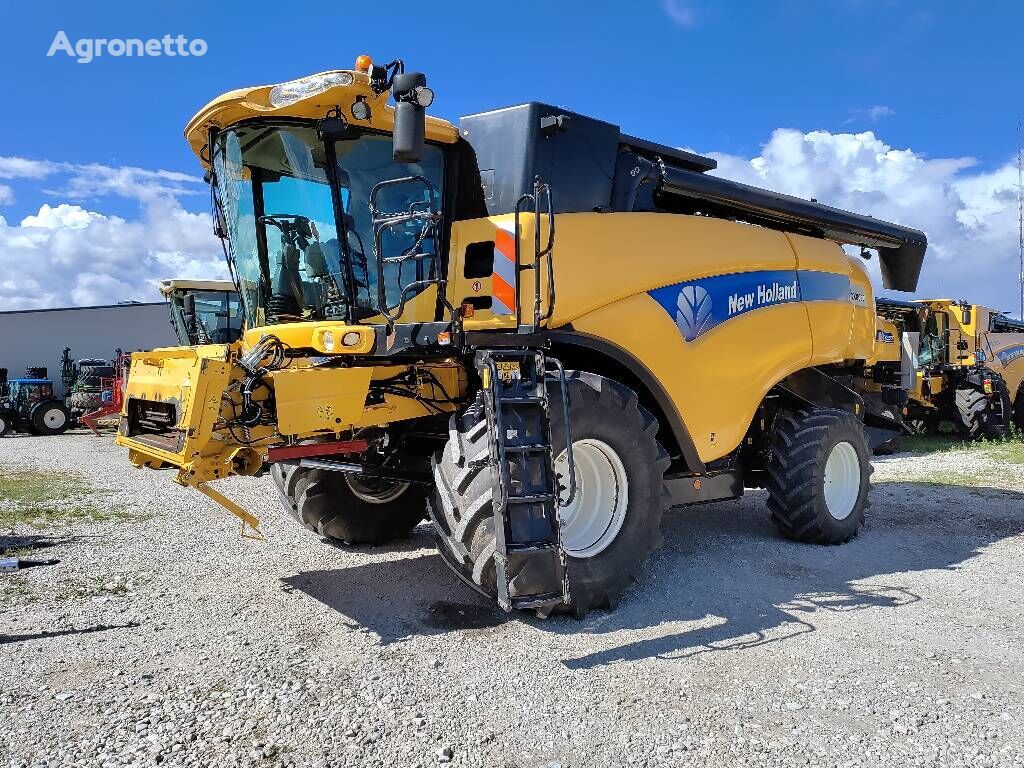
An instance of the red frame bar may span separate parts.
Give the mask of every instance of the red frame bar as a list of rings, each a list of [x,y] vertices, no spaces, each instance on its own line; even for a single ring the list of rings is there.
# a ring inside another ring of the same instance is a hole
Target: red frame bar
[[[268,449],[268,463],[291,459],[324,456],[342,453],[347,454],[356,454],[364,452],[370,446],[366,439],[354,439],[356,440],[274,447]]]

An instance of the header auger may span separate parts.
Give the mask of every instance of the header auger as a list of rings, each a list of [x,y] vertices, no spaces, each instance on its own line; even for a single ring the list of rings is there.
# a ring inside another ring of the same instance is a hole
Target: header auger
[[[784,536],[831,545],[856,536],[867,505],[870,448],[900,431],[900,413],[865,375],[879,351],[873,290],[863,265],[839,246],[846,243],[877,250],[889,288],[914,290],[926,243],[922,232],[709,176],[714,160],[625,135],[615,125],[535,102],[464,117],[457,126],[424,114],[433,97],[423,75],[360,58],[357,68],[231,92],[206,105],[185,129],[214,190],[215,219],[241,303],[244,330],[238,341],[136,353],[118,440],[138,466],[172,468],[178,481],[212,495],[253,526],[253,518],[205,484],[231,475],[270,472],[286,510],[310,530],[350,544],[376,544],[407,534],[429,511],[443,557],[461,579],[507,608],[575,612],[614,607],[660,539],[659,526],[665,507],[739,497],[747,487],[767,487],[771,514]]]

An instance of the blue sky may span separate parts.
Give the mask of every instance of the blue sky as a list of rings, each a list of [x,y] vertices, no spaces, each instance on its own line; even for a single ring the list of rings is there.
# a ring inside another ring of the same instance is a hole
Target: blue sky
[[[204,103],[221,92],[246,85],[278,82],[322,70],[350,67],[355,55],[364,51],[379,59],[401,56],[409,68],[424,70],[438,96],[431,111],[447,118],[527,100],[544,100],[617,123],[629,134],[723,155],[723,169],[749,180],[848,204],[864,191],[841,177],[865,171],[845,165],[848,152],[910,151],[925,184],[982,186],[986,199],[952,211],[956,226],[1006,197],[1005,183],[992,181],[1015,157],[1015,125],[1024,109],[1019,82],[1024,59],[1018,36],[1024,25],[1024,4],[861,0],[710,3],[703,0],[640,0],[636,2],[522,1],[512,6],[475,2],[312,3],[294,0],[281,4],[148,2],[6,3],[0,50],[6,118],[0,130],[0,156],[61,164],[39,173],[0,171],[0,212],[10,229],[46,204],[76,206],[86,213],[146,222],[146,195],[109,182],[123,168],[174,172],[132,184],[157,183],[157,193],[190,214],[204,212],[208,201],[201,187],[172,174],[199,175],[199,168],[180,134],[186,121]],[[209,49],[202,58],[99,58],[81,65],[64,55],[45,56],[59,29],[71,38],[158,38],[168,34],[205,39]],[[786,151],[786,136],[812,160],[764,159],[763,152]],[[823,189],[804,177],[823,161],[838,176]],[[104,184],[80,178],[89,163],[111,169]],[[878,143],[836,140],[870,131]],[[36,296],[33,301],[82,301],[88,292],[69,298]],[[876,168],[875,186],[892,177],[887,170]],[[1010,294],[1002,288],[992,294],[1005,305]],[[896,211],[913,215],[916,207],[903,202]],[[209,254],[176,264],[200,264]],[[1002,227],[1002,217],[985,223]]]

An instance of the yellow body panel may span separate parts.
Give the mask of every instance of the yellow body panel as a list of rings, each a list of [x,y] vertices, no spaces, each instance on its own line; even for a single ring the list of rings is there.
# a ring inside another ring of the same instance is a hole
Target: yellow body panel
[[[375,342],[375,329],[360,325],[349,325],[342,322],[322,321],[298,322],[259,327],[247,330],[244,336],[244,348],[249,349],[270,333],[280,339],[284,344],[293,349],[313,349],[326,354],[368,354],[373,350]],[[347,346],[343,345],[343,338],[351,332],[359,335],[358,343]],[[327,349],[326,333],[330,334],[332,349]]]
[[[689,432],[701,460],[707,462],[727,454],[740,443],[758,406],[773,385],[791,373],[806,367],[811,353],[811,340],[805,307],[799,303],[785,304],[752,312],[719,326],[692,342],[685,342],[674,322],[656,301],[646,294],[640,294],[601,308],[574,320],[573,327],[578,331],[605,339],[630,352],[656,377],[669,394]]]
[[[985,364],[1002,375],[1006,383],[1012,402],[1024,402],[1024,342],[1024,333],[987,333],[982,335],[982,348],[985,354]]]
[[[557,231],[554,261],[557,295],[551,327],[558,327],[619,300],[656,288],[687,280],[733,272],[795,269],[795,255],[788,239],[781,233],[713,218],[652,213],[579,213],[557,215]],[[532,274],[527,273],[519,292],[524,308],[533,306]],[[533,254],[532,225],[528,216],[522,237],[528,245],[522,249],[525,254]]]
[[[273,372],[271,376],[275,396],[278,431],[284,435],[296,435],[321,431],[339,431],[339,425],[349,425],[359,420],[362,415],[373,369],[368,367],[354,368],[286,369]]]
[[[900,363],[902,359],[901,335],[895,323],[883,317],[875,316],[875,322],[874,345],[872,353],[866,362],[869,366],[881,363]]]
[[[125,416],[133,399],[173,406],[175,418],[172,429],[166,436],[128,435],[129,422],[123,417],[116,443],[131,449],[132,463],[156,467],[166,464],[179,468],[178,482],[193,485],[228,476],[240,467],[233,467],[233,460],[240,446],[234,441],[217,435],[216,424],[225,406],[224,393],[237,371],[229,360],[230,347],[224,345],[161,349],[133,354],[130,375],[125,393]],[[262,428],[250,436],[255,439],[267,436],[267,428]]]
[[[644,213],[579,213],[558,215],[554,262],[557,296],[550,329],[571,325],[574,330],[612,342],[639,360],[667,390],[689,431],[704,462],[726,455],[739,444],[756,410],[770,388],[791,373],[813,365],[866,360],[875,354],[876,324],[873,293],[865,268],[834,243],[706,217]],[[728,320],[692,341],[685,341],[673,318],[648,292],[663,287],[733,273],[798,271],[848,280],[849,288],[832,300],[796,302],[762,307]],[[491,291],[488,281],[464,277],[467,247],[494,238],[496,228],[513,232],[511,215],[456,224],[449,298],[455,303]],[[467,329],[510,327],[514,320],[478,310],[466,324]],[[525,322],[533,315],[533,272],[521,272],[519,295]],[[533,255],[533,216],[522,218],[522,261]],[[547,274],[542,268],[542,296],[546,297]],[[542,240],[547,222],[541,216]]]

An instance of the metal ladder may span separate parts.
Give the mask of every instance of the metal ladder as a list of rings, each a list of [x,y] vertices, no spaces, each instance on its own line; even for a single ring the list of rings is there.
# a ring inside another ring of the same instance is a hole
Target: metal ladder
[[[484,385],[484,400],[490,438],[490,454],[493,477],[493,504],[496,538],[495,555],[498,602],[507,612],[516,609],[534,609],[543,615],[570,599],[566,560],[561,544],[558,518],[559,484],[554,468],[547,390],[548,377],[556,376],[561,386],[564,422],[568,430],[568,404],[566,398],[565,375],[560,363],[536,349],[503,349],[482,350],[477,353],[476,364]],[[575,474],[570,437],[567,433],[568,455],[568,502],[575,494]]]

